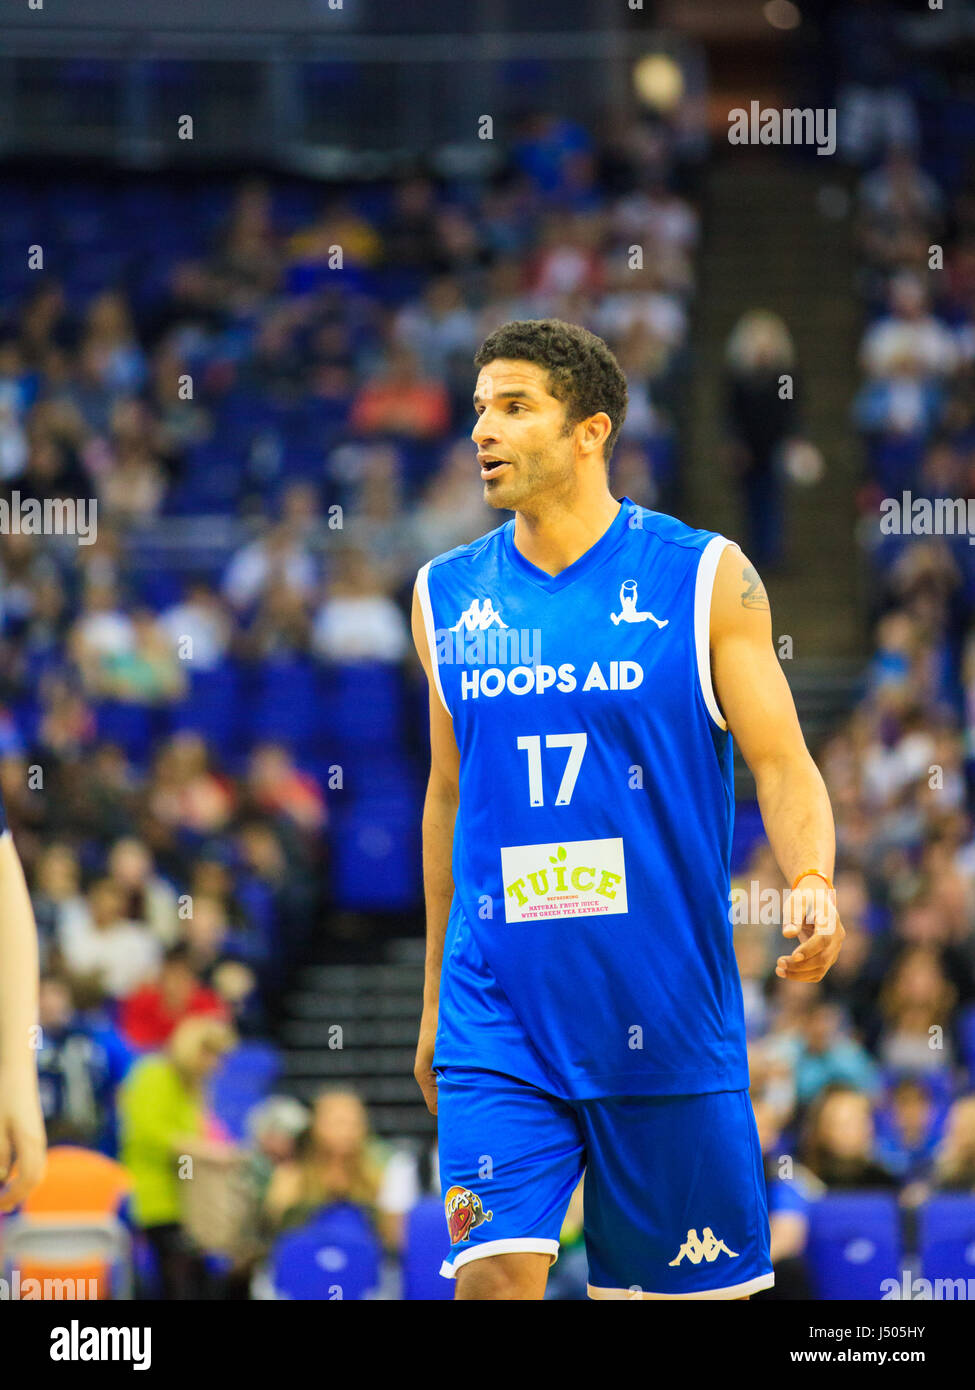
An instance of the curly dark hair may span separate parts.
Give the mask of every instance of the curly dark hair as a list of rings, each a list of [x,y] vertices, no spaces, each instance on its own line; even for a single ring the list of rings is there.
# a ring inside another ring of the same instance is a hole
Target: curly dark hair
[[[600,411],[606,412],[613,424],[604,447],[604,460],[608,464],[627,411],[628,394],[625,377],[613,353],[603,340],[585,328],[556,319],[512,321],[499,327],[486,338],[474,357],[474,365],[481,368],[498,359],[528,361],[548,370],[550,394],[564,403],[568,428]]]

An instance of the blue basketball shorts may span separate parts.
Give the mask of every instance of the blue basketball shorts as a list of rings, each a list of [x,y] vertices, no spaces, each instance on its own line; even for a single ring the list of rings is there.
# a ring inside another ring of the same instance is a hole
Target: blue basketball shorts
[[[584,1225],[590,1298],[736,1299],[774,1284],[769,1248],[769,1229],[761,1151],[750,1101],[746,1090],[671,1096],[612,1097],[568,1102],[511,1077],[475,1069],[443,1068],[438,1081],[439,1167],[451,1248],[440,1270],[449,1279],[468,1261],[503,1253],[536,1252],[558,1257],[560,1232],[572,1194],[584,1172]]]

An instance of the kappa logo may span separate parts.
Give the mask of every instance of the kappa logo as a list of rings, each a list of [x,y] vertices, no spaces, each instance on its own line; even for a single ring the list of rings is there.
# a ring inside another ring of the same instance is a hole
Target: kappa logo
[[[445,1211],[451,1244],[469,1240],[470,1234],[473,1229],[484,1222],[492,1220],[493,1212],[485,1212],[480,1197],[472,1191],[461,1186],[452,1186],[445,1195]]]
[[[710,1264],[723,1252],[732,1258],[738,1258],[738,1253],[731,1251],[723,1241],[716,1238],[710,1227],[704,1227],[703,1237],[699,1238],[695,1228],[688,1229],[686,1240],[681,1246],[676,1258],[669,1262],[669,1266],[679,1266],[686,1256],[692,1264],[697,1265],[703,1260]]]
[[[494,625],[503,628],[509,627],[502,619],[499,611],[494,608],[492,600],[488,597],[482,600],[474,599],[455,624],[448,630],[456,632],[463,627],[469,632],[483,631]]]
[[[636,606],[638,590],[636,580],[628,579],[623,582],[620,589],[620,596],[621,612],[609,614],[615,626],[621,622],[636,623],[652,621],[661,629],[668,625],[669,620],[661,620],[657,618],[649,611],[638,611]]]

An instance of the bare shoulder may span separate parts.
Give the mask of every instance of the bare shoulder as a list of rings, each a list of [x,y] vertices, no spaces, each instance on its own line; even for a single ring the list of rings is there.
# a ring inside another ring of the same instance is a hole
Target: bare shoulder
[[[763,631],[770,627],[770,604],[764,583],[758,571],[736,543],[731,543],[724,548],[719,560],[714,583],[711,608],[711,642],[723,633],[746,630]]]
[[[411,628],[414,644],[420,661],[429,680],[431,672],[429,645],[424,614],[420,594],[420,583],[418,579],[414,586],[411,613]]]

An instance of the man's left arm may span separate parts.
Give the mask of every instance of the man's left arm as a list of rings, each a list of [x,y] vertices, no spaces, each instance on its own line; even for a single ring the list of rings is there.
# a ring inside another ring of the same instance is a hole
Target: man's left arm
[[[712,680],[718,704],[753,776],[766,833],[779,866],[790,885],[802,874],[785,908],[783,935],[800,940],[791,956],[780,957],[775,972],[782,977],[818,983],[836,959],[845,933],[835,911],[834,895],[822,878],[808,874],[815,869],[832,881],[835,847],[834,823],[826,787],[804,741],[792,695],[774,648],[769,601],[757,572],[737,546],[726,546],[717,567],[711,606],[710,639]]]

